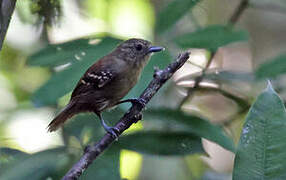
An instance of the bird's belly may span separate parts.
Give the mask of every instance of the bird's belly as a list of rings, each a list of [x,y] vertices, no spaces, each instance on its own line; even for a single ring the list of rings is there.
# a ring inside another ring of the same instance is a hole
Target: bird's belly
[[[105,98],[110,100],[110,105],[108,106],[111,106],[118,102],[121,99],[128,94],[129,91],[134,87],[137,82],[137,79],[139,78],[134,79],[134,77],[125,77],[127,78],[122,78],[118,80],[111,82],[115,84],[110,84],[110,86],[105,88],[105,91],[108,91],[108,96]]]
[[[123,98],[135,85],[137,81],[132,80],[125,78],[127,79],[121,79],[120,81],[116,82],[115,81],[116,85],[114,86],[113,86],[109,89],[112,93],[111,92],[111,97],[113,97],[119,99]]]

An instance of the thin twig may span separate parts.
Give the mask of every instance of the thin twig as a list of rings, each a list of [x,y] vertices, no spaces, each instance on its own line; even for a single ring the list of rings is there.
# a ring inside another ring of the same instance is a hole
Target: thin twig
[[[228,22],[229,23],[234,24],[232,25],[236,24],[244,11],[245,10],[246,10],[249,5],[249,0],[241,0],[240,4],[239,5],[236,9],[232,16],[230,18]]]
[[[191,100],[193,96],[195,91],[199,86],[199,85],[202,81],[204,78],[206,70],[207,71],[211,64],[213,60],[216,53],[217,52],[211,52],[211,55],[205,67],[202,71],[202,72],[201,76],[199,76],[195,79],[195,83],[193,87],[193,88],[188,90],[187,95],[179,104],[178,108],[180,108],[187,102],[185,101]],[[228,22],[228,24],[235,25],[241,16],[244,11],[248,6],[249,4],[249,0],[241,0],[241,1],[239,5],[236,9],[232,16],[230,18]]]
[[[189,57],[190,52],[186,52],[181,54],[177,57],[176,61],[170,64],[163,70],[158,70],[160,69],[155,70],[154,77],[152,81],[150,82],[148,86],[141,95],[140,98],[145,101],[145,105],[133,104],[131,108],[129,109],[115,126],[119,131],[117,135],[119,136],[121,134],[133,124],[137,122],[140,115],[145,106],[167,80],[186,62]],[[87,148],[84,153],[80,160],[71,168],[63,178],[63,180],[75,180],[79,178],[85,169],[87,169],[90,164],[116,139],[107,132],[100,141],[93,145]]]

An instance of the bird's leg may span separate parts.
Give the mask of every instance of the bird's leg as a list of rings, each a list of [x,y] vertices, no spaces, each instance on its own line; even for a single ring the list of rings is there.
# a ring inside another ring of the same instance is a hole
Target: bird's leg
[[[138,104],[143,107],[146,105],[146,101],[144,99],[140,98],[130,98],[132,99],[123,100],[116,103],[116,105],[118,105],[124,103],[129,102],[133,104]]]
[[[101,113],[95,112],[95,113],[99,118],[101,122],[101,124],[105,130],[107,132],[116,138],[118,138],[119,129],[115,127],[111,127],[107,125],[101,115]]]

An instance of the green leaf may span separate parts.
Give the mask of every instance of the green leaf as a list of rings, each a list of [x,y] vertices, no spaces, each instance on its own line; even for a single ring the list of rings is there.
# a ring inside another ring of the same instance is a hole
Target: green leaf
[[[181,125],[185,128],[187,132],[195,134],[197,136],[205,138],[218,144],[226,149],[231,151],[234,152],[234,145],[232,141],[229,137],[226,136],[221,127],[212,124],[208,121],[202,118],[193,115],[189,115],[182,112],[178,110],[176,110],[165,108],[161,108],[163,109],[154,109],[144,112],[144,120],[152,121],[152,122],[156,120],[161,121],[164,123],[170,122],[176,125]]]
[[[240,179],[247,180],[258,180],[262,179],[266,180],[275,179],[286,179],[286,150],[285,152],[286,144],[286,114],[283,101],[273,89],[270,83],[269,83],[268,87],[258,96],[247,115],[245,124],[244,124],[236,154],[233,177],[234,180]]]
[[[159,14],[157,19],[156,28],[156,32],[158,33],[162,33],[173,25],[182,17],[200,1],[201,0],[174,0],[168,4]]]
[[[24,152],[19,150],[5,147],[1,147],[0,150],[0,157],[8,155],[9,156],[11,156],[9,155],[14,156],[19,154],[26,155],[28,154]]]
[[[204,80],[210,80],[219,83],[227,83],[240,82],[244,82],[253,83],[255,80],[255,78],[253,74],[252,73],[244,72],[238,72],[228,71],[216,69],[206,70],[204,77]],[[188,81],[196,79],[199,76],[201,76],[201,72],[197,73],[194,73],[183,77],[177,80],[177,82]]]
[[[13,163],[9,164],[9,166],[2,171],[1,170],[0,179],[15,180],[22,179],[37,180],[44,179],[48,177],[54,177],[55,174],[68,163],[68,157],[66,153],[65,152],[64,148],[59,148],[55,149],[43,151],[29,156],[28,157],[20,158],[16,161],[13,161]],[[61,177],[56,177],[59,178]]]
[[[83,74],[88,68],[92,64],[101,57],[109,53],[120,41],[116,39],[110,38],[104,38],[100,43],[93,47],[92,51],[88,51],[85,55],[81,57],[81,61],[75,62],[65,69],[59,72],[53,74],[51,78],[32,95],[32,99],[34,103],[38,106],[51,105],[56,104],[58,98],[62,97],[69,92],[75,87],[77,82]],[[80,41],[70,41],[72,47],[77,46],[79,52],[85,52],[85,46],[82,47]],[[75,54],[70,53],[70,56],[74,58]],[[75,43],[78,42],[79,44]]]
[[[228,26],[218,25],[214,25],[206,27],[205,29],[201,29],[195,32],[185,34],[178,37],[173,40],[181,47],[184,48],[204,48],[214,52],[215,51],[220,47],[236,41],[244,41],[248,40],[248,33],[245,31],[239,30],[235,30],[232,28]]]
[[[120,163],[119,159],[120,157],[120,151],[118,150],[116,150],[112,147],[110,147],[110,148],[97,158],[95,162],[91,164],[89,168],[84,172],[80,178],[82,180],[93,180],[98,179],[98,180],[102,179],[115,180],[121,180],[119,171]]]
[[[282,74],[286,73],[286,54],[283,54],[271,60],[267,61],[258,67],[255,73],[256,73],[256,77],[259,79],[266,78],[274,78]]]
[[[60,65],[62,65],[68,63],[74,63],[80,60],[76,60],[79,59],[84,58],[85,54],[90,54],[97,47],[89,42],[93,42],[89,39],[80,39],[76,40],[60,44],[55,44],[49,45],[43,49],[42,49],[29,57],[27,61],[27,64],[33,66],[43,66],[54,67]]]
[[[11,163],[9,162],[13,161],[18,159],[16,158],[29,156],[28,154],[19,150],[10,148],[9,148],[4,147],[0,148],[0,168],[1,170],[6,163]]]
[[[149,131],[141,131],[120,137],[119,142],[120,147],[142,153],[157,155],[184,155],[198,153],[204,153],[203,146],[202,148],[201,138],[193,134],[184,132],[171,132]]]

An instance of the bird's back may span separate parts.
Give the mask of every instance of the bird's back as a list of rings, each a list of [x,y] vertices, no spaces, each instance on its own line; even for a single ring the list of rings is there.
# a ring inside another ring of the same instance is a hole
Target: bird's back
[[[100,112],[107,108],[110,108],[126,95],[130,90],[136,84],[141,72],[136,69],[136,72],[131,72],[134,71],[127,66],[129,66],[126,62],[119,59],[112,54],[114,53],[110,53],[110,54],[100,59],[87,70],[77,84],[73,92],[70,100],[76,102],[77,106],[80,111],[98,111]]]

